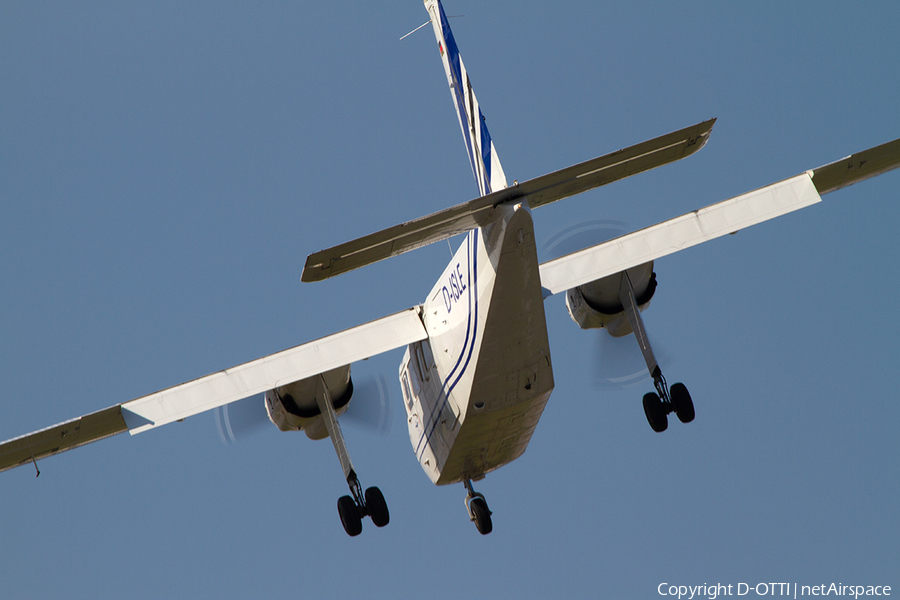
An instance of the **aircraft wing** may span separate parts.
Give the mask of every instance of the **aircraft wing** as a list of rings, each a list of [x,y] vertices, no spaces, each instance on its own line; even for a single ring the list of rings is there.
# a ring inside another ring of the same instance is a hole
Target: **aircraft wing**
[[[900,166],[900,138],[788,179],[588,248],[547,262],[540,266],[541,281],[546,297],[651,261],[684,249],[777,217],[821,201],[820,195],[839,189]]]
[[[320,281],[470,230],[483,225],[497,205],[512,201],[526,201],[534,208],[598,187],[689,156],[704,146],[716,121],[712,119],[594,159],[556,171],[414,220],[406,222],[308,256],[301,278],[305,282]]]
[[[892,141],[854,154],[850,156],[813,170],[813,180],[819,193],[823,194],[843,188],[868,178],[876,176],[900,166],[900,138]]]
[[[179,385],[4,442],[0,446],[0,472],[126,431],[135,434],[175,421],[345,365],[424,339],[427,333],[420,317],[418,306],[338,333]]]

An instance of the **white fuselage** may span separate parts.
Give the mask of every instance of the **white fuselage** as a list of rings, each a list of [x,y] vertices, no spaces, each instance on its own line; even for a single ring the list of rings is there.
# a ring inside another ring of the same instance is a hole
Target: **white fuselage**
[[[410,438],[416,457],[433,482],[439,485],[482,478],[484,474],[516,459],[524,452],[554,386],[531,212],[523,205],[501,205],[496,208],[488,225],[470,232],[424,303],[422,315],[429,339],[409,345],[399,370],[407,414]]]

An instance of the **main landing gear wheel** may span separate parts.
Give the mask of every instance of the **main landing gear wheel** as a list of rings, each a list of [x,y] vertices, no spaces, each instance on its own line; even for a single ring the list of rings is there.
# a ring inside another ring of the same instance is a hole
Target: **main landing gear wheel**
[[[686,423],[691,422],[695,416],[695,411],[691,397],[685,385],[681,383],[674,383],[670,391],[671,402],[675,413],[681,422]]]
[[[341,496],[337,503],[338,510],[342,524],[347,534],[352,537],[359,535],[362,530],[362,524],[360,511],[354,500],[351,496]]]
[[[365,502],[367,511],[373,522],[378,527],[383,527],[389,523],[390,517],[387,505],[381,492],[378,487],[369,487],[365,493]]]
[[[352,537],[359,535],[362,530],[362,517],[369,516],[377,527],[383,527],[389,523],[390,517],[388,508],[383,495],[378,487],[371,487],[365,490],[365,494],[361,494],[361,487],[354,473],[349,482],[352,496],[342,496],[337,503],[339,515],[343,526],[347,534]]]
[[[491,512],[483,495],[474,491],[472,487],[471,480],[465,480],[464,484],[467,490],[466,505],[470,520],[474,522],[478,531],[484,536],[492,532],[492,525]]]
[[[661,432],[666,430],[668,424],[667,415],[673,411],[682,423],[691,422],[695,417],[694,406],[689,392],[684,384],[680,383],[673,384],[671,390],[667,389],[664,379],[660,375],[656,381],[658,393],[649,393],[644,395],[643,400],[644,411],[649,424],[655,432]]]
[[[658,394],[652,392],[644,395],[643,400],[643,406],[646,417],[652,429],[656,432],[662,432],[666,430],[668,425],[666,408],[663,403]]]

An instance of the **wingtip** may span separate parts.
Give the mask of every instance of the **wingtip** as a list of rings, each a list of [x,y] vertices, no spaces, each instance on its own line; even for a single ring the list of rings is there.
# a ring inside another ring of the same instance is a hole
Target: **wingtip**
[[[308,266],[303,269],[301,276],[301,282],[306,283],[310,283],[320,281],[325,278],[320,276],[322,270],[320,266],[315,267],[311,268]]]
[[[323,251],[319,251],[308,255],[303,269],[301,275],[301,282],[310,283],[327,279],[330,275],[327,270],[321,256]]]
[[[814,183],[820,195],[838,190],[861,181],[877,176],[900,167],[900,137],[885,143],[856,153],[812,170]]]
[[[686,144],[683,157],[689,156],[695,153],[704,147],[708,141],[717,118],[713,118],[697,124],[696,136],[690,138]]]

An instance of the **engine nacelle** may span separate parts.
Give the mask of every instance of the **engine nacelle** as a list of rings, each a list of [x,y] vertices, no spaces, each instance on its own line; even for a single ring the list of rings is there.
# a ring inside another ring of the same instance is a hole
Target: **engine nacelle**
[[[647,307],[655,292],[657,284],[652,261],[566,291],[566,305],[571,317],[582,329],[599,328],[606,328],[609,334],[616,338],[632,333],[632,328],[624,312],[624,308],[619,295],[623,274],[627,272],[632,285],[639,310],[643,311]]]
[[[316,393],[320,375],[317,375],[265,392],[266,407],[269,418],[281,431],[304,431],[310,439],[318,440],[329,436],[316,399]],[[345,365],[322,374],[336,413],[340,415],[347,410],[353,392],[353,387],[350,375],[350,365]]]

